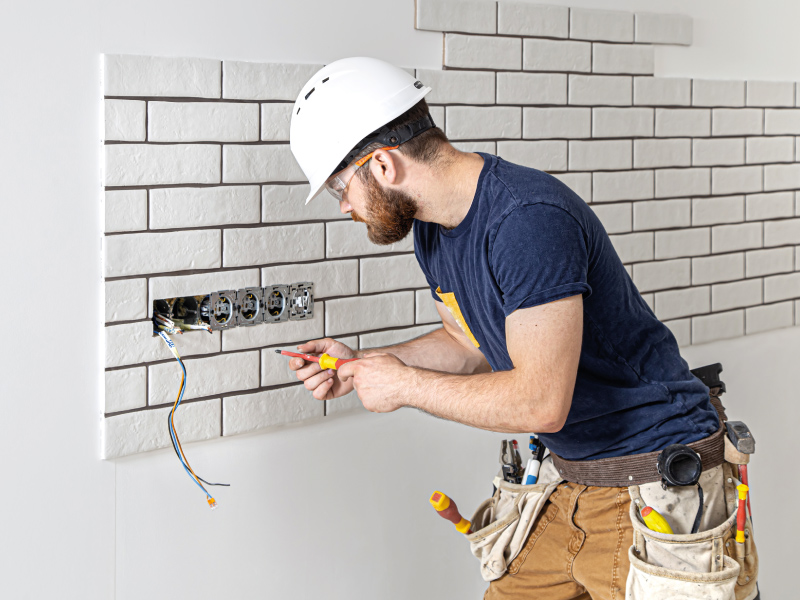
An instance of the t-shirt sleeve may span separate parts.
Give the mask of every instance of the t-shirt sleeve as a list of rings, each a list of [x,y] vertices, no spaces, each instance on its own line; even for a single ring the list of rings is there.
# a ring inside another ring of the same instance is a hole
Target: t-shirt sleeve
[[[503,308],[506,317],[518,309],[532,307],[579,294],[587,296],[592,292],[587,280],[588,264],[588,242],[581,224],[567,211],[553,205],[538,203],[517,207],[500,223],[490,250],[490,263],[493,273],[502,293]]]
[[[426,251],[428,242],[426,235],[427,224],[415,221],[413,232],[414,240],[414,250],[417,261],[425,277],[430,288],[431,294],[434,300],[441,302],[441,299],[436,292],[438,286],[431,272],[428,259],[429,251]]]

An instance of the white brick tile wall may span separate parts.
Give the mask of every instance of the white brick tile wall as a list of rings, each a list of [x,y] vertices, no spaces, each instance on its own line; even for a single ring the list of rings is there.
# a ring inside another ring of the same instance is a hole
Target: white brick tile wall
[[[775,329],[792,326],[793,325],[794,313],[792,301],[775,304],[748,308],[745,312],[746,328],[746,334],[752,334]]]
[[[289,146],[284,144],[270,145],[234,145],[223,145],[223,182],[228,183],[292,182],[306,181],[305,176],[291,153]]]
[[[129,186],[183,184],[211,184],[220,182],[220,146],[203,144],[180,144],[158,145],[136,144],[114,144],[105,146],[105,186]]]
[[[135,368],[114,370],[105,372],[105,412],[110,413],[143,408],[147,405],[146,370],[144,366]]]
[[[360,349],[378,348],[401,343],[414,339],[437,329],[441,328],[441,324],[432,324],[400,329],[396,329],[359,335],[360,345]]]
[[[145,140],[146,136],[145,124],[146,120],[146,105],[145,101],[111,99],[104,101],[104,139],[108,141],[119,141],[140,142]]]
[[[790,272],[794,270],[794,250],[791,248],[772,248],[774,249],[754,250],[746,253],[746,277],[757,277],[785,272]]]
[[[426,101],[430,104],[494,104],[495,98],[495,74],[491,72],[473,71],[455,71],[418,69],[415,76],[426,85],[430,86],[432,90],[426,97]]]
[[[755,137],[746,139],[746,162],[749,163],[793,162],[795,153],[795,138],[791,137]]]
[[[778,192],[774,193],[755,194],[746,196],[746,218],[748,221],[773,219],[785,217],[793,217],[795,207],[794,192]]]
[[[482,152],[490,154],[497,154],[497,143],[493,141],[475,141],[463,142],[453,141],[452,143],[453,147],[463,152],[467,152],[471,153],[476,152]]]
[[[791,219],[764,223],[764,246],[778,246],[790,244],[800,244],[800,218]]]
[[[605,105],[620,106],[632,106],[632,77],[616,75],[569,75],[568,84],[568,103],[575,105],[601,106]]]
[[[795,134],[800,134],[800,110],[792,109],[765,109],[764,123],[765,127],[764,133],[768,135]]]
[[[147,226],[147,190],[119,190],[115,191],[106,191],[104,196],[105,208],[105,232],[116,232],[146,230]]]
[[[617,141],[569,141],[569,170],[595,170],[628,169],[632,168],[632,142],[628,140],[621,140]]]
[[[430,288],[415,291],[415,321],[417,324],[424,323],[435,323],[440,324],[441,318],[436,307],[436,303],[431,294]]]
[[[735,165],[742,165],[745,161],[745,142],[744,138],[721,138],[717,139],[694,139],[692,150],[692,164],[696,166]]]
[[[481,107],[454,106],[446,108],[446,135],[452,140],[471,139],[499,139],[520,138],[522,129],[522,109],[518,107]]]
[[[562,171],[567,170],[567,141],[498,141],[497,146],[498,155],[511,162],[546,171]]]
[[[258,430],[322,417],[324,409],[324,402],[315,399],[301,384],[249,394],[224,397],[223,432],[225,436],[240,434]]]
[[[552,107],[554,108],[523,108],[523,138],[534,139],[565,138],[587,138],[591,136],[591,108],[576,108],[572,107],[566,108]]]
[[[691,220],[691,199],[677,199],[675,200],[659,200],[638,202],[634,204],[633,221],[635,230],[641,230],[662,229],[676,227],[689,227]]]
[[[692,201],[692,225],[696,226],[703,225],[710,225],[740,222],[744,220],[744,195],[708,198],[694,198]]]
[[[554,174],[553,176],[558,179],[566,185],[586,202],[589,203],[593,201],[592,184],[592,173],[564,173],[562,174]]]
[[[170,447],[171,443],[168,431],[164,424],[171,407],[132,412],[107,418],[105,424],[104,458],[110,459],[153,450]],[[183,444],[220,437],[221,407],[219,398],[200,402],[182,404],[174,416],[175,427]]]
[[[446,33],[444,39],[444,65],[448,67],[486,69],[520,70],[522,64],[522,42],[520,38],[502,37],[476,36]]]
[[[744,310],[733,311],[702,316],[692,318],[692,344],[701,344],[723,339],[728,339],[738,337],[744,335]]]
[[[640,139],[634,140],[634,168],[680,167],[690,166],[692,153],[692,139]]]
[[[169,97],[220,98],[220,78],[221,62],[217,60],[196,58],[179,58],[105,54],[104,59],[104,92],[106,96],[146,96]]]
[[[325,257],[323,233],[324,223],[233,229],[224,229],[223,250],[223,266],[230,267],[257,265],[295,261],[299,262],[320,259]]]
[[[222,225],[257,223],[261,222],[261,207],[260,190],[258,186],[224,186],[201,188],[196,187],[182,188],[162,188],[150,190],[149,194],[150,198],[149,212],[151,229],[165,229],[199,227]]]
[[[106,353],[105,364],[106,368],[134,365],[161,360],[174,360],[173,356],[162,341],[157,337],[153,337],[153,328],[151,320],[133,323],[105,326],[105,339]],[[187,334],[172,337],[179,352],[182,357],[201,354],[208,354],[220,351],[220,338],[217,334],[193,335]]]
[[[369,254],[380,254],[409,251],[413,250],[413,234],[411,233],[402,241],[386,246],[378,246],[368,240],[365,224],[351,221],[343,221],[326,224],[326,258],[339,258]]]
[[[223,98],[228,99],[253,100],[280,100],[294,102],[303,86],[314,74],[322,68],[322,64],[259,63],[238,61],[223,61]]]
[[[745,253],[738,253],[726,254],[715,256],[705,256],[692,259],[692,285],[701,285],[735,280],[744,278],[745,274],[744,261]]]
[[[427,285],[427,281],[414,255],[410,254],[386,257],[364,258],[360,260],[360,291],[365,294],[379,292],[391,291],[401,289],[416,288]]]
[[[720,312],[732,309],[756,305],[762,303],[762,291],[763,283],[761,279],[748,279],[748,280],[712,285],[712,310],[716,312]]]
[[[452,31],[472,33],[493,34],[497,32],[497,9],[496,2],[488,2],[484,0],[463,0],[459,1],[437,0],[416,0],[416,18],[415,25],[417,29],[436,31]]]
[[[569,34],[569,7],[551,6],[501,0],[498,4],[498,18],[497,22],[499,34],[558,38],[567,38]]]
[[[661,320],[675,319],[710,312],[710,293],[709,286],[683,289],[655,293],[655,314]]]
[[[694,228],[681,230],[656,232],[655,239],[655,260],[692,256],[706,255],[710,253],[710,228]]]
[[[522,69],[529,71],[544,71],[591,72],[591,44],[587,42],[578,42],[572,41],[566,42],[541,39],[523,39],[523,52]]]
[[[668,327],[676,339],[677,342],[680,347],[684,347],[691,344],[691,319],[687,318],[685,319],[679,319],[665,322],[664,324]]]
[[[717,136],[744,135],[761,135],[763,132],[763,123],[764,117],[762,109],[747,108],[741,109],[723,109],[712,109],[712,135]]]
[[[161,277],[149,277],[149,299],[147,303],[147,318],[152,317],[152,304],[154,300],[186,296],[207,294],[216,291],[256,287],[260,285],[259,273],[258,269],[242,269],[178,276],[172,275]],[[270,283],[292,283],[297,280],[290,280],[269,282]],[[194,334],[186,334],[186,338],[194,337]]]
[[[635,13],[635,41],[639,43],[686,45],[691,45],[693,40],[693,19],[685,15],[676,15],[656,13]]]
[[[647,74],[652,75],[654,71],[654,48],[649,46],[594,43],[592,51],[592,72],[610,74]]]
[[[773,106],[794,107],[794,84],[790,82],[747,81],[746,86],[746,102],[747,106]]]
[[[261,273],[262,285],[267,285],[305,281],[310,281],[314,283],[314,292],[315,298],[324,298],[348,295],[354,295],[358,293],[358,260],[336,260],[314,263],[308,263],[292,264],[262,268]]]
[[[763,167],[764,171],[764,191],[771,190],[795,189],[800,188],[800,163],[796,164],[788,164],[766,165]]]
[[[764,302],[768,303],[800,297],[800,272],[797,273],[771,276],[764,279]]]
[[[221,266],[220,255],[221,235],[219,230],[201,230],[155,233],[142,233],[113,235],[105,237],[105,277],[113,277],[187,270],[217,268]]]
[[[544,73],[524,73],[502,72],[497,74],[497,103],[502,104],[567,104],[567,78],[566,74]]]
[[[148,142],[187,142],[210,141],[235,142],[250,142],[259,140],[258,122],[259,118],[257,104],[214,102],[150,102],[148,108]]]
[[[314,309],[314,318],[300,321],[290,321],[277,324],[267,324],[256,326],[235,328],[222,332],[222,351],[226,352],[284,344],[292,342],[301,342],[324,337],[324,316],[327,302],[315,302]]]
[[[634,200],[649,199],[653,197],[654,175],[653,171],[643,170],[639,171],[605,172],[597,172],[593,174],[593,202],[602,202],[622,200]]]
[[[607,233],[611,234],[620,233],[626,233],[632,231],[632,212],[631,203],[618,203],[620,204],[598,205],[594,205],[592,208],[602,223]]]
[[[762,246],[762,223],[747,223],[749,224],[729,225],[721,225],[712,227],[712,252],[717,253],[730,252],[747,249],[758,248]]]
[[[617,108],[606,107],[602,108],[593,108],[592,113],[592,137],[647,137],[653,135],[654,125],[654,113],[652,108]]]
[[[654,254],[654,234],[651,232],[642,232],[623,235],[611,235],[610,239],[619,257],[623,263],[627,263],[653,260]]]
[[[634,105],[662,106],[688,106],[691,102],[691,79],[685,78],[634,77],[633,81],[634,89]]]
[[[147,318],[147,281],[143,279],[130,279],[105,282],[105,322],[128,321]]]
[[[693,168],[691,169],[663,169],[655,171],[655,196],[659,198],[710,194],[710,170],[706,168]]]
[[[644,292],[661,290],[680,287],[690,286],[690,278],[691,262],[689,258],[657,262],[642,263],[633,265],[633,280],[640,292]]]
[[[712,194],[726,195],[744,192],[757,192],[762,191],[762,184],[763,168],[760,166],[745,166],[743,167],[716,167],[712,169]]]
[[[260,105],[260,109],[261,113],[260,118],[261,122],[260,137],[261,141],[289,141],[289,135],[293,104],[287,103],[265,103]]]
[[[575,8],[570,8],[570,37],[577,39],[597,40],[619,42],[634,42],[634,15],[629,12]]]
[[[263,185],[261,189],[261,199],[262,221],[266,223],[294,222],[299,221],[323,219],[351,219],[350,215],[341,213],[339,203],[328,192],[323,192],[306,206],[305,201],[310,189],[308,185]]]
[[[693,79],[692,105],[697,106],[710,106],[739,107],[744,106],[745,94],[745,81],[733,81]]]
[[[325,334],[331,336],[366,331],[373,329],[405,326],[414,324],[414,292],[407,291],[332,300],[326,303]]]
[[[703,136],[710,136],[711,126],[711,110],[705,109],[657,108],[655,112],[655,136],[660,137]]]

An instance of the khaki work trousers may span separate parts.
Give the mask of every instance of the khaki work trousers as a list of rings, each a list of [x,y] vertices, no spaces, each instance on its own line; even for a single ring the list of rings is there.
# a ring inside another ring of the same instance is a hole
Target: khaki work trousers
[[[557,487],[536,519],[528,539],[517,557],[510,563],[506,574],[491,583],[484,596],[485,600],[517,599],[556,600],[578,599],[583,600],[621,600],[625,598],[625,586],[630,566],[628,550],[633,540],[633,528],[629,518],[630,496],[627,487],[595,487],[566,482]]]

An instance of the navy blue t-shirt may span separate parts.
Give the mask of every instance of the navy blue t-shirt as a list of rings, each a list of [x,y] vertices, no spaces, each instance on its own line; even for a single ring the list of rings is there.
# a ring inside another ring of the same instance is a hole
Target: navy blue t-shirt
[[[495,372],[514,368],[506,346],[506,317],[518,309],[531,307],[582,293],[584,320],[581,354],[571,408],[560,432],[540,435],[546,446],[563,458],[577,460],[601,458],[660,450],[671,443],[687,443],[707,437],[720,427],[705,385],[693,376],[679,352],[675,338],[647,306],[623,266],[600,221],[583,200],[559,180],[543,172],[509,163],[495,156],[480,153],[485,161],[470,210],[458,227],[448,231],[436,223],[414,222],[415,253],[435,298],[446,305],[473,344],[479,348]]]

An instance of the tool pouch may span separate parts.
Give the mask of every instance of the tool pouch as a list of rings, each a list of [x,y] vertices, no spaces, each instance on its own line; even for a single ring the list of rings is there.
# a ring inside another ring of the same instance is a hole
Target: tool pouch
[[[497,490],[493,497],[483,502],[478,508],[472,518],[473,533],[467,536],[473,554],[479,559],[481,566],[481,575],[485,581],[492,581],[501,577],[506,571],[508,564],[518,555],[526,540],[536,518],[552,492],[561,480],[549,456],[542,462],[537,483],[532,485],[513,484],[501,480],[497,484]]]
[[[633,545],[629,549],[630,568],[626,589],[626,600],[664,600],[673,598],[715,600],[753,600],[758,594],[756,585],[758,560],[749,517],[747,521],[745,544],[735,543],[737,507],[736,485],[740,482],[734,477],[734,470],[728,462],[720,466],[724,491],[724,506],[728,516],[721,523],[707,530],[692,534],[663,534],[650,530],[639,518],[638,507],[644,505],[639,486],[630,486],[631,505],[630,516],[634,531]]]

